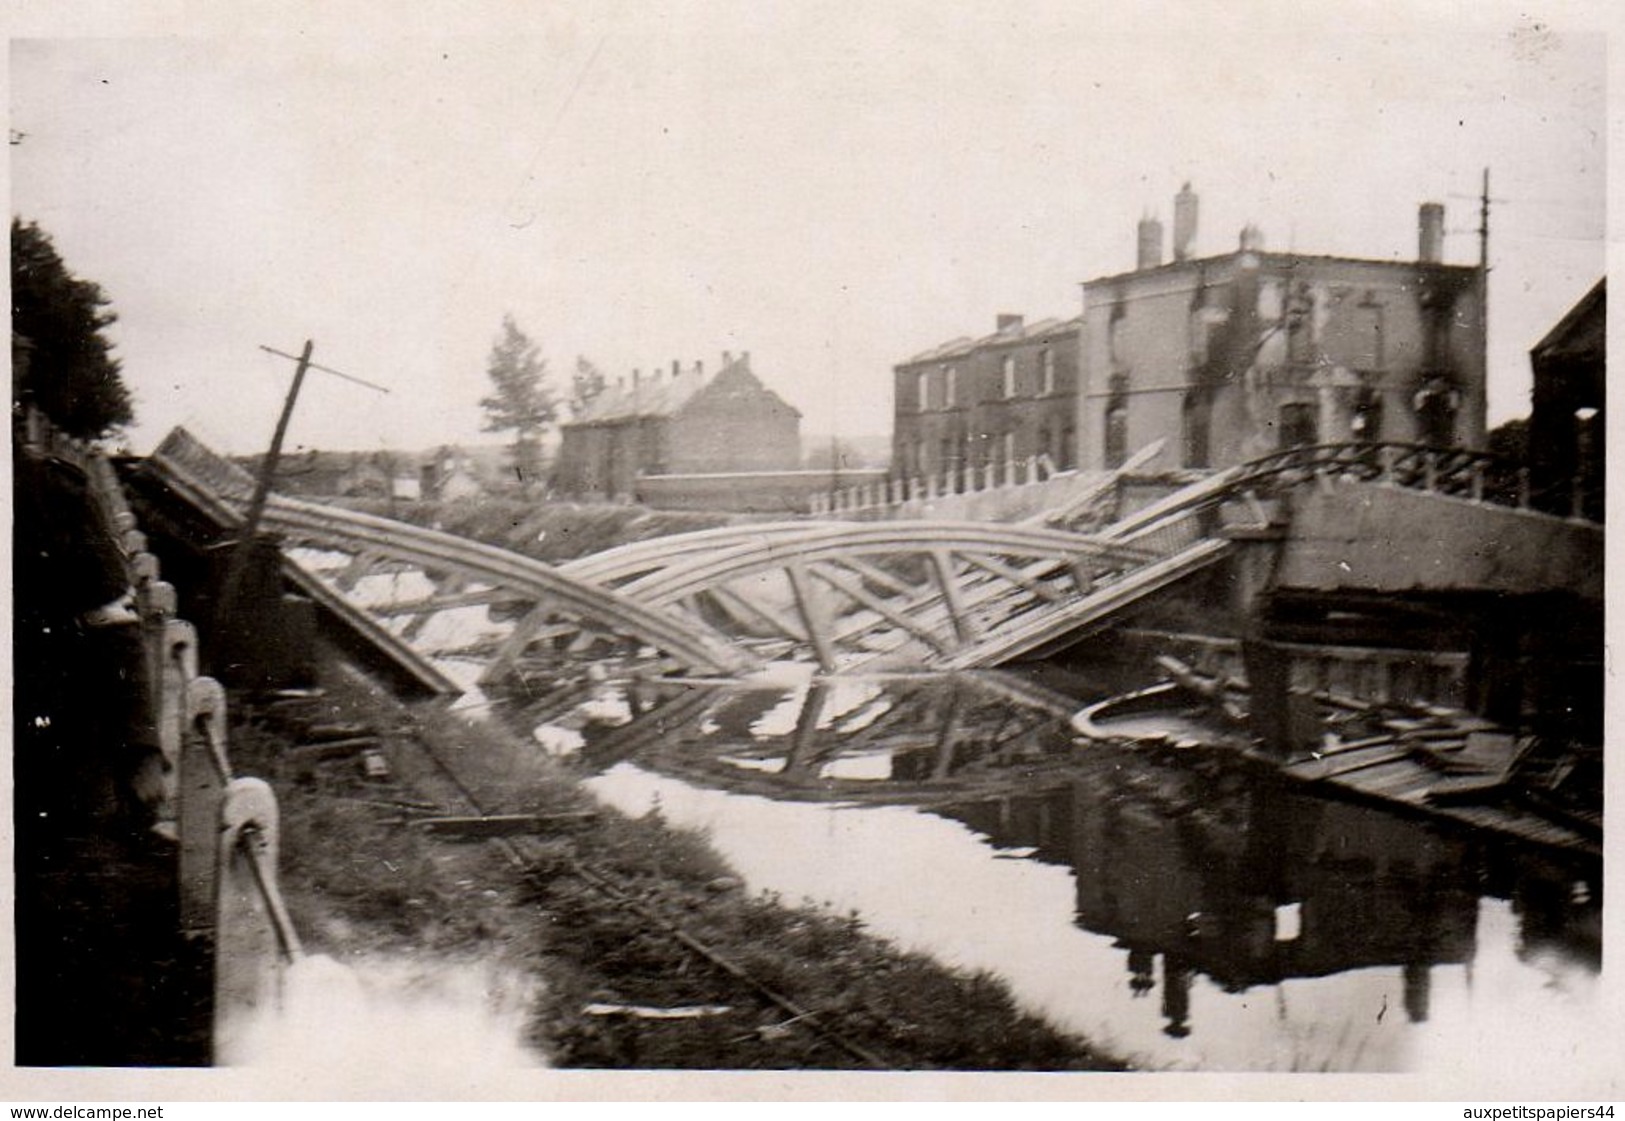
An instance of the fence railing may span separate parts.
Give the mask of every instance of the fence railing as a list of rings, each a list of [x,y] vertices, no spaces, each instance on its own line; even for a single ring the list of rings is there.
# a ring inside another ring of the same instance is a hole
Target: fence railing
[[[62,436],[37,419],[27,427],[36,452],[63,458],[85,471],[94,498],[124,549],[141,639],[141,667],[164,775],[156,815],[175,830],[181,935],[203,940],[213,954],[213,1038],[217,1045],[243,1018],[265,1012],[279,1001],[285,968],[303,956],[300,940],[287,911],[278,882],[279,813],[274,793],[262,779],[234,775],[228,754],[226,692],[216,680],[198,673],[198,636],[192,624],[178,617],[176,588],[161,578],[160,564],[137,525],[111,462],[96,449]]]
[[[1050,456],[1046,454],[1020,459],[946,468],[942,471],[912,476],[897,476],[810,496],[809,512],[817,517],[891,508],[910,503],[1025,485],[1046,481],[1059,473]]]
[[[1578,483],[1548,494],[1532,491],[1528,467],[1488,452],[1402,443],[1310,445],[1288,449],[1243,465],[1245,485],[1263,489],[1271,485],[1288,485],[1313,479],[1353,478],[1360,481],[1377,482],[1514,508],[1567,511],[1570,517],[1584,518],[1583,489]]]

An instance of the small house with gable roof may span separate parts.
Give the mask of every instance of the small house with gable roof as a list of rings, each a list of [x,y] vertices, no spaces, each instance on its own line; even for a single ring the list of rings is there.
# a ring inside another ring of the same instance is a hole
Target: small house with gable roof
[[[646,376],[637,370],[590,401],[577,418],[561,427],[561,442],[553,474],[553,487],[558,493],[583,497],[625,499],[633,495],[639,474],[715,474],[794,470],[800,466],[800,413],[761,382],[751,370],[749,352],[736,357],[724,351],[722,368],[708,380],[701,362],[686,370],[674,361],[668,375],[661,371]]]

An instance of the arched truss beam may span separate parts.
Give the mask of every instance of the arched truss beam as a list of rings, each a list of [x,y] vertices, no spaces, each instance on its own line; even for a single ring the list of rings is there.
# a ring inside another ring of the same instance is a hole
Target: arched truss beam
[[[786,648],[810,649],[825,672],[872,666],[877,661],[928,666],[956,658],[1033,610],[1085,598],[1101,583],[1156,559],[1145,549],[1058,530],[980,522],[909,522],[801,524],[796,531],[708,533],[706,550],[687,550],[681,537],[671,539],[670,562],[620,586],[626,595],[652,605],[687,611],[696,619],[725,617]]]
[[[266,525],[296,543],[408,561],[428,571],[448,573],[500,589],[510,598],[533,602],[545,612],[557,607],[576,617],[653,645],[698,671],[736,674],[754,668],[756,661],[718,635],[613,590],[559,572],[556,568],[505,550],[447,534],[352,511],[342,511],[280,498],[267,503]]]
[[[384,518],[276,496],[266,507],[266,526],[294,542],[345,553],[352,559],[339,570],[341,585],[405,564],[419,567],[438,586],[429,596],[372,610],[372,615],[410,616],[413,635],[428,616],[450,608],[500,603],[518,614],[514,632],[503,643],[489,672],[501,672],[537,638],[564,639],[566,631],[614,633],[657,648],[685,667],[702,673],[739,674],[759,666],[758,642],[774,647],[773,656],[809,648],[826,672],[857,664],[994,665],[1032,649],[1067,621],[1117,609],[1158,574],[1186,568],[1165,563],[1205,537],[1192,514],[1213,505],[1235,483],[1233,471],[1203,482],[1101,533],[1087,535],[1029,524],[933,521],[841,523],[776,522],[732,526],[635,543],[556,567],[492,546]],[[194,490],[198,504],[235,516],[252,486],[246,474],[178,430],[152,457],[177,488]]]
[[[409,564],[459,583],[487,585],[504,599],[533,605],[533,612],[565,614],[593,628],[622,635],[657,648],[689,668],[704,673],[736,674],[751,671],[760,663],[751,655],[709,628],[521,555],[452,535],[362,513],[276,496],[267,503],[264,526],[294,542],[370,560],[345,567],[347,582],[359,578],[368,566]],[[150,458],[166,484],[226,525],[235,524],[246,501],[247,475],[179,429]],[[461,601],[454,582],[443,596],[431,597],[420,604],[425,612],[442,610]]]
[[[890,521],[867,523],[803,524],[800,534],[788,534],[688,555],[623,586],[623,592],[655,604],[675,602],[715,585],[795,563],[808,564],[852,558],[931,556],[946,553],[987,557],[996,565],[1003,558],[1024,558],[1077,566],[1089,572],[1104,572],[1145,563],[1155,555],[1139,548],[1091,536],[1037,527],[975,522]]]
[[[611,587],[683,561],[755,543],[765,545],[792,539],[807,533],[810,523],[805,521],[733,525],[633,542],[559,564],[558,570],[575,577]],[[821,525],[855,525],[859,523],[817,523]]]

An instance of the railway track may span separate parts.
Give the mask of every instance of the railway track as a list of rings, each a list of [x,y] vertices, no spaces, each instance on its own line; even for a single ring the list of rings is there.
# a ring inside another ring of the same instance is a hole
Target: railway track
[[[678,946],[718,975],[734,992],[726,1006],[736,1011],[742,1005],[750,1005],[777,1018],[775,1022],[756,1029],[764,1040],[789,1032],[802,1032],[821,1047],[874,1070],[903,1070],[907,1064],[892,1061],[853,1039],[823,1011],[808,1006],[759,979],[722,950],[704,940],[607,869],[570,851],[563,863],[569,874],[591,891],[645,925],[650,932]],[[498,819],[427,737],[416,732],[395,740],[398,749],[412,751],[435,777],[415,783],[415,793],[427,803],[478,819]],[[541,838],[521,835],[498,835],[485,838],[520,876],[559,873],[557,849]],[[680,1010],[669,1018],[653,1015],[654,1009],[637,1009],[631,1001],[599,1007],[623,1009],[623,1027],[634,1025],[630,1030],[660,1030],[659,1025],[681,1022],[691,1010]]]

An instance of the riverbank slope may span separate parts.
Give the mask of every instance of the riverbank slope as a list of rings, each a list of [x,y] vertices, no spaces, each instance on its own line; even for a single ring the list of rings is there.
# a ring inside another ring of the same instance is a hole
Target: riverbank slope
[[[418,974],[473,965],[517,979],[524,992],[523,1042],[539,1060],[562,1068],[1116,1070],[1124,1065],[1016,1008],[1002,985],[987,976],[954,972],[866,933],[860,917],[748,892],[702,836],[670,827],[657,812],[632,820],[591,801],[568,764],[486,722],[475,723],[432,706],[408,707],[330,653],[323,658],[319,692],[234,708],[244,716],[231,741],[241,769],[270,779],[283,806],[283,888],[310,951],[344,962],[410,960]],[[517,827],[537,831],[477,840],[473,835]],[[506,824],[426,820],[508,817]]]

